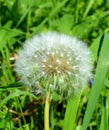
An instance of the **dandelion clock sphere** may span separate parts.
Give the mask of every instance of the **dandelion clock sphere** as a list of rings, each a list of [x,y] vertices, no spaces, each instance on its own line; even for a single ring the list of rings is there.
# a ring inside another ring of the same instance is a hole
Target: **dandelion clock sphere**
[[[42,96],[46,96],[48,92],[52,95],[53,92],[55,92],[62,98],[67,98],[71,96],[74,92],[79,91],[79,89],[87,84],[88,80],[91,76],[92,65],[91,62],[91,55],[89,50],[86,44],[78,39],[64,34],[60,34],[56,32],[48,32],[46,33],[42,33],[39,35],[37,35],[26,41],[25,42],[23,46],[23,49],[18,52],[18,58],[15,63],[15,70],[21,78],[21,82],[30,87],[30,90],[36,93],[37,94],[42,94]]]

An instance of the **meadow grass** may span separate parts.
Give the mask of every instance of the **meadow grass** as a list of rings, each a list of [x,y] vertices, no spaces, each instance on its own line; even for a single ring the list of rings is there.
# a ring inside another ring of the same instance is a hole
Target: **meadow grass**
[[[14,63],[17,58],[17,52],[22,46],[24,41],[32,36],[41,32],[51,31],[55,31],[71,35],[81,39],[87,43],[93,55],[93,78],[93,84],[89,85],[85,90],[83,90],[78,100],[76,99],[69,102],[65,101],[59,101],[57,93],[53,95],[53,100],[50,107],[50,130],[73,130],[72,121],[75,128],[74,130],[108,130],[109,128],[108,124],[109,124],[109,78],[109,33],[109,0],[102,1],[104,0],[88,0],[87,2],[84,0],[58,0],[60,1],[52,0],[0,0],[0,130],[44,130],[44,123],[44,101],[40,96],[36,96],[32,93],[30,93],[22,83],[18,82],[19,78],[14,71]],[[76,122],[74,119],[75,116]]]

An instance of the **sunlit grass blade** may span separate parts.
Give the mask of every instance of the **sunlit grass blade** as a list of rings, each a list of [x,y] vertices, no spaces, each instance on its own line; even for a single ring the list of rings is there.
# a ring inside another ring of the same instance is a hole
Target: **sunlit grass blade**
[[[85,114],[83,122],[82,130],[86,130],[87,128],[93,113],[99,97],[100,95],[100,93],[102,89],[105,85],[104,84],[105,79],[108,68],[109,58],[109,34],[105,33],[107,34],[104,34],[104,38],[102,39],[102,43],[100,44],[102,44],[100,53],[99,54],[98,62],[95,74],[94,81],[90,95],[88,103]]]
[[[81,91],[80,93],[75,95],[73,98],[72,100],[72,98],[68,100],[68,102],[66,110],[65,117],[63,125],[63,130],[74,130],[75,126],[75,122],[78,108],[79,106],[81,94]]]
[[[85,18],[89,12],[92,7],[94,3],[94,0],[90,0],[88,3],[88,5],[83,16]]]

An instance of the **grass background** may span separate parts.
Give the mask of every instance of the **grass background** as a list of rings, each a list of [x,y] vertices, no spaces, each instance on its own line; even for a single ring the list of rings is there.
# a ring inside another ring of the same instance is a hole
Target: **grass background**
[[[17,51],[21,48],[24,41],[32,36],[41,32],[52,31],[56,31],[78,37],[79,38],[86,42],[93,52],[97,47],[100,48],[101,44],[94,43],[95,39],[100,36],[105,32],[109,32],[109,1],[107,0],[57,0],[12,0],[0,0],[0,130],[43,130],[43,117],[44,101],[42,101],[41,97],[36,97],[31,93],[24,91],[23,85],[18,83],[19,78],[16,75],[14,71],[14,63],[17,57]],[[102,115],[102,111],[107,113],[109,111],[104,109],[104,103],[109,102],[106,99],[108,96],[107,90],[103,90],[100,95],[99,100],[97,101],[95,109],[92,117],[87,129],[90,130],[99,130],[100,125],[102,129],[103,124],[100,119],[103,119]],[[61,130],[65,111],[66,105],[66,101],[62,102],[58,101],[53,101],[52,106],[50,112],[50,116],[51,130]],[[90,87],[83,92],[80,105],[77,116],[76,125],[76,129],[78,130],[82,125],[85,112],[90,91]],[[98,55],[96,55],[94,63],[95,68],[94,69],[94,74],[96,71],[96,67]],[[105,80],[106,86],[109,86],[107,80]],[[92,43],[97,46],[93,47]],[[97,81],[99,83],[99,77]],[[56,97],[53,98],[56,100]]]

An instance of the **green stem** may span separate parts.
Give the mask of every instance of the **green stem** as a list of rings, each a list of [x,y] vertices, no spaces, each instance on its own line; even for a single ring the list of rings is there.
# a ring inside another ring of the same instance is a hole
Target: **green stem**
[[[49,130],[49,114],[50,102],[50,98],[49,94],[48,94],[45,101],[45,105],[44,116],[44,124],[45,130]]]

